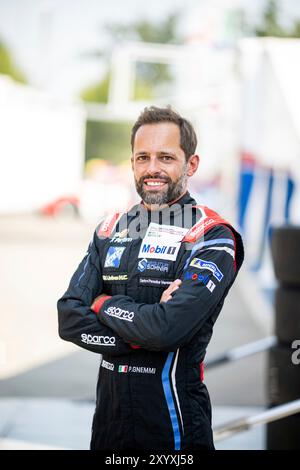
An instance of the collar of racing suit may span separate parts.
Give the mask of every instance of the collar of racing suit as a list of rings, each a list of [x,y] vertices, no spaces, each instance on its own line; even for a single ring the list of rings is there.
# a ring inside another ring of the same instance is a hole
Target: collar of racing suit
[[[159,224],[170,223],[171,221],[171,225],[184,226],[183,215],[183,211],[182,210],[183,206],[189,205],[191,208],[197,204],[188,191],[184,195],[169,206],[156,211],[149,211],[144,205],[142,200],[140,204],[135,205],[130,211],[133,216],[138,214],[139,218],[139,227],[141,234],[146,231],[150,222],[154,222]]]

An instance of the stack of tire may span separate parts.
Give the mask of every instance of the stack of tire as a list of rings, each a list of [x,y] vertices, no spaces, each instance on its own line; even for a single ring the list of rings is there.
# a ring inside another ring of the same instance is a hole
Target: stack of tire
[[[275,274],[278,282],[278,286],[275,295],[275,333],[278,343],[269,351],[267,371],[267,392],[268,406],[272,407],[286,403],[300,398],[300,227],[287,225],[273,229],[271,241],[271,248]],[[300,412],[291,416],[267,424],[266,449],[273,450],[300,449]]]

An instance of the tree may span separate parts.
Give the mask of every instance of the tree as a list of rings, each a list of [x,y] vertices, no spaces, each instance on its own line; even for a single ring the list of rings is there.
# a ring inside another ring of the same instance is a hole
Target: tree
[[[105,29],[108,39],[108,46],[100,50],[94,50],[85,55],[96,57],[105,61],[107,65],[107,70],[102,80],[97,83],[91,85],[81,92],[81,98],[89,102],[94,102],[105,103],[108,101],[109,83],[110,78],[109,61],[112,51],[116,44],[121,43],[125,40],[130,40],[157,43],[175,43],[180,41],[176,33],[177,21],[177,15],[172,15],[160,23],[154,23],[144,20],[132,23],[128,25],[114,24],[107,25]],[[131,152],[130,143],[130,132],[132,123],[104,122],[92,122],[87,122],[86,141],[86,160],[94,158],[99,158],[109,160],[116,163],[126,159],[127,160]],[[152,100],[155,96],[158,87],[171,82],[172,78],[168,66],[164,64],[160,64],[138,63],[136,70],[136,76],[134,96],[135,99]]]
[[[109,39],[109,46],[104,50],[96,50],[87,55],[105,59],[107,63],[107,68],[109,68],[108,61],[111,55],[112,50],[116,43],[120,43],[125,40],[129,40],[164,44],[177,43],[183,42],[176,31],[178,18],[178,14],[172,14],[163,21],[159,23],[153,23],[147,20],[141,20],[126,25],[113,23],[106,25],[105,31]],[[136,79],[134,95],[134,99],[150,99],[154,98],[156,92],[159,87],[173,81],[167,64],[143,63],[141,62],[137,64],[136,73]],[[102,102],[107,102],[110,75],[108,71],[101,82],[92,85],[81,92],[81,98],[87,101]]]
[[[84,101],[88,102],[92,102],[107,103],[108,100],[109,86],[110,75],[108,71],[103,79],[100,82],[93,84],[86,88],[81,92],[80,96]]]
[[[300,38],[300,21],[296,20],[290,30],[286,30],[281,26],[278,18],[279,16],[279,10],[278,5],[276,0],[269,0],[263,16],[263,25],[255,30],[255,34],[260,37],[264,37],[268,36],[275,37],[293,37]]]
[[[26,83],[26,80],[24,75],[23,74],[15,64],[11,56],[11,54],[9,50],[5,44],[0,40],[0,74],[8,75],[9,76],[15,80],[22,83]]]

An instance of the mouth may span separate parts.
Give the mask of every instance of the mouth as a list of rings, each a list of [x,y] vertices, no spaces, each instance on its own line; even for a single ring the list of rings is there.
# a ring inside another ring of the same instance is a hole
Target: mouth
[[[168,183],[164,180],[156,179],[152,178],[154,179],[145,179],[143,182],[144,187],[148,188],[146,189],[152,191],[159,190],[166,186],[167,184]]]

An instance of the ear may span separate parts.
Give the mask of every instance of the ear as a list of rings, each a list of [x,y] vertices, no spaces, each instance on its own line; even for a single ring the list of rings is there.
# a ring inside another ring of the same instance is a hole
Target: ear
[[[188,170],[187,175],[192,177],[197,170],[199,165],[200,159],[199,155],[195,154],[191,156],[190,156],[187,165],[188,163]]]
[[[131,157],[131,168],[133,172],[134,170],[134,160],[132,155]]]

